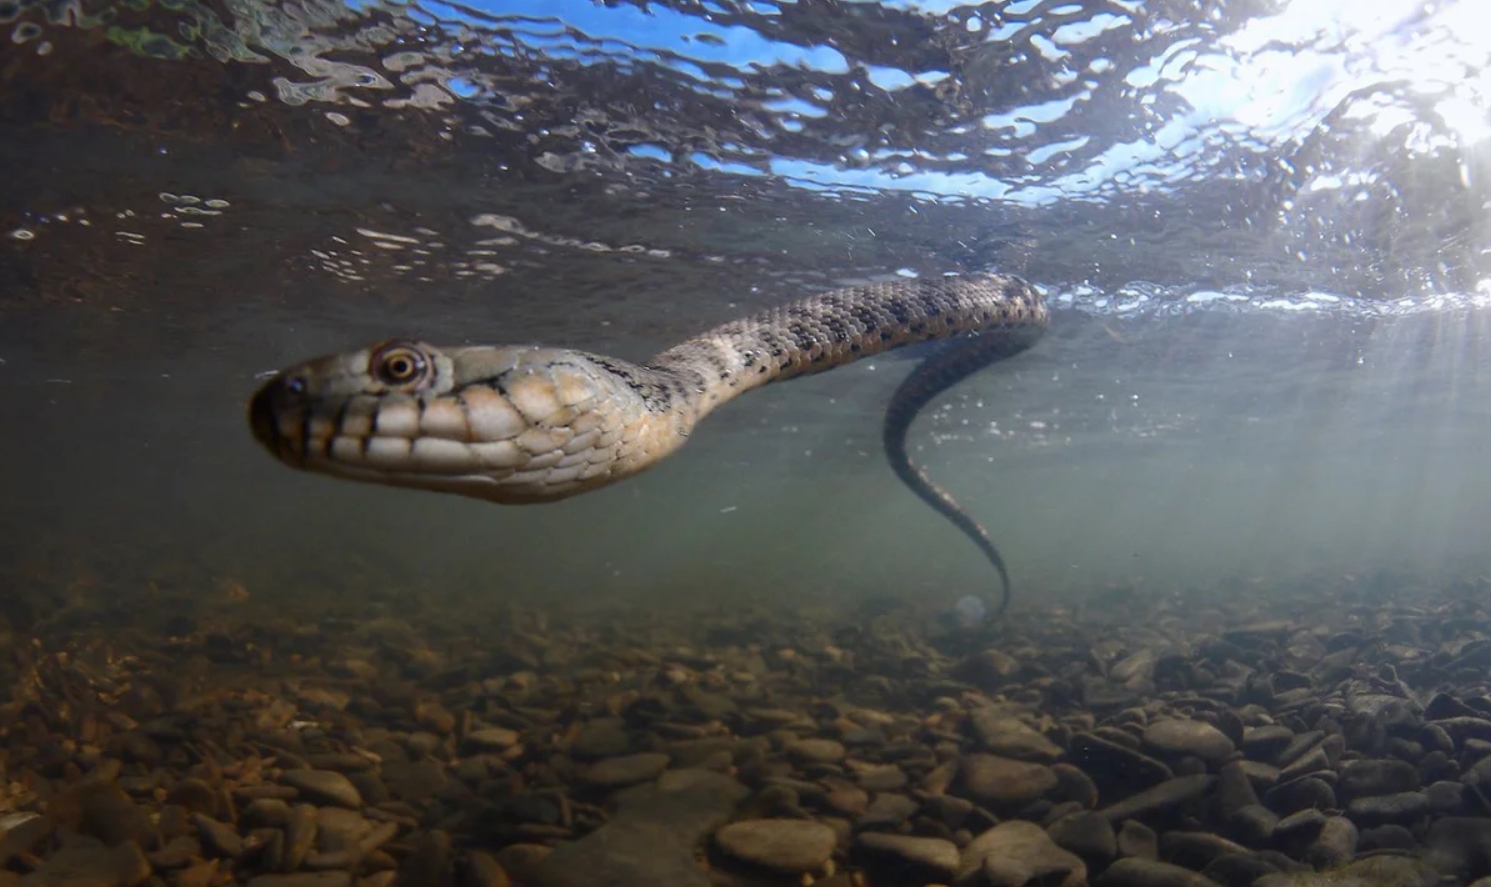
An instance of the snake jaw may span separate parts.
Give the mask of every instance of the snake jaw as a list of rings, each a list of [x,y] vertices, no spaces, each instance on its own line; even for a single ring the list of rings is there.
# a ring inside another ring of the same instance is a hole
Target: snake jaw
[[[352,430],[366,437],[374,435],[375,415],[390,403],[442,394],[452,387],[452,360],[441,350],[424,343],[402,340],[391,340],[359,351],[316,358],[277,372],[256,391],[249,404],[249,423],[255,439],[279,460],[295,468],[311,468],[313,462],[325,458],[334,439]],[[395,378],[388,369],[392,361],[404,361],[411,370],[405,378]]]

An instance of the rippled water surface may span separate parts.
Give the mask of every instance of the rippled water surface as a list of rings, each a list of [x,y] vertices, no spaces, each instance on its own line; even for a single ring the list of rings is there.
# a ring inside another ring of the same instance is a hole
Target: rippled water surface
[[[919,456],[1000,538],[1020,588],[1078,592],[1117,585],[1154,589],[1416,566],[1447,570],[1487,568],[1487,333],[1491,14],[1476,1],[1310,0],[1287,2],[620,2],[357,3],[238,0],[0,0],[0,483],[13,505],[1,518],[12,577],[61,576],[126,595],[176,573],[207,573],[266,593],[474,592],[505,597],[802,593],[960,595],[991,580],[972,548],[895,483],[878,449],[879,411],[909,362],[886,357],[745,397],[710,419],[685,451],[648,476],[559,505],[521,510],[296,475],[255,451],[241,412],[258,375],[294,360],[399,334],[453,342],[545,342],[639,359],[715,322],[842,282],[993,267],[1027,276],[1057,309],[1051,333],[1034,349],[965,383],[915,429]]]

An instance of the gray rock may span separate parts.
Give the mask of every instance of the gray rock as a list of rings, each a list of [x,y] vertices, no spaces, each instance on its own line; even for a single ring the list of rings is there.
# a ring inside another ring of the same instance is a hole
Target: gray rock
[[[1226,887],[1250,887],[1260,878],[1280,871],[1279,867],[1258,853],[1235,853],[1221,856],[1213,860],[1201,871],[1202,875]]]
[[[1263,801],[1269,808],[1286,815],[1308,808],[1331,809],[1336,807],[1336,796],[1333,788],[1323,780],[1311,776],[1278,785],[1264,793]]]
[[[1223,766],[1218,775],[1218,798],[1223,815],[1229,818],[1241,809],[1259,804],[1258,796],[1242,762],[1234,761]]]
[[[1236,750],[1233,741],[1211,724],[1201,721],[1182,719],[1165,719],[1156,721],[1145,728],[1142,739],[1146,746],[1168,755],[1190,755],[1201,759],[1212,765],[1219,765],[1233,755]]]
[[[579,840],[559,845],[532,868],[523,883],[528,887],[710,887],[710,881],[695,861],[695,845],[724,821],[749,791],[731,777],[711,771],[692,769],[666,771],[655,783],[628,789],[616,795],[616,809],[607,823]],[[499,852],[497,861],[511,868]]]
[[[961,852],[957,877],[960,882],[981,871],[984,884],[990,887],[1022,887],[1033,882],[1054,885],[1080,885],[1086,883],[1086,866],[1078,856],[1057,846],[1037,824],[1023,820],[1013,820],[996,826],[973,839]]]
[[[837,843],[837,832],[819,823],[794,819],[758,819],[733,822],[719,829],[714,838],[719,849],[728,856],[765,868],[789,874],[817,871],[829,861]]]
[[[1391,759],[1368,759],[1345,762],[1341,770],[1340,792],[1349,799],[1418,791],[1422,787],[1418,769],[1406,761]]]
[[[1429,797],[1423,792],[1413,791],[1369,797],[1359,797],[1351,801],[1346,810],[1347,815],[1360,826],[1368,826],[1386,823],[1410,823],[1428,814],[1431,807]]]
[[[1161,856],[1166,860],[1193,870],[1200,870],[1219,857],[1236,854],[1246,854],[1249,849],[1221,836],[1206,832],[1184,831],[1167,831],[1160,839]]]
[[[510,887],[510,877],[492,855],[479,850],[467,852],[462,870],[464,877],[460,880],[461,887]]]
[[[1173,777],[1174,773],[1166,764],[1136,750],[1092,733],[1080,733],[1073,736],[1069,744],[1068,760],[1093,779],[1104,796],[1120,796],[1155,786]]]
[[[42,863],[40,867],[18,882],[26,887],[135,887],[146,881],[151,876],[151,866],[138,845],[130,839],[111,847],[102,846],[96,839],[75,836],[64,840],[62,846]]]
[[[1279,816],[1261,804],[1252,804],[1235,811],[1227,818],[1227,822],[1238,839],[1249,846],[1263,846],[1273,837],[1280,821]]]
[[[350,887],[351,875],[346,871],[321,871],[317,872],[301,872],[290,874],[269,874],[256,876],[247,880],[247,887]]]
[[[601,788],[619,788],[647,782],[658,777],[668,766],[670,759],[666,753],[654,752],[629,755],[603,760],[592,765],[583,775],[584,784]]]
[[[1351,820],[1341,816],[1327,816],[1316,839],[1306,850],[1302,860],[1318,868],[1340,865],[1351,860],[1355,854],[1360,831]]]
[[[917,802],[906,796],[893,793],[882,793],[877,795],[865,811],[856,821],[856,828],[864,830],[890,829],[898,826],[916,812],[918,806]]]
[[[1059,818],[1047,828],[1047,834],[1057,845],[1079,856],[1092,868],[1103,868],[1117,856],[1117,838],[1111,822],[1102,814],[1092,811],[1084,811]]]
[[[318,831],[318,817],[316,808],[306,803],[295,806],[290,812],[284,830],[285,837],[282,857],[279,861],[279,869],[283,872],[295,871],[303,865],[314,847]]]
[[[1294,739],[1294,733],[1286,727],[1279,725],[1267,725],[1258,727],[1248,728],[1243,734],[1242,749],[1246,757],[1254,761],[1273,762],[1278,756]]]
[[[985,754],[969,754],[961,759],[957,780],[963,793],[980,803],[1002,808],[1017,807],[1038,799],[1058,785],[1057,777],[1048,766]]]
[[[237,832],[230,826],[201,813],[196,813],[191,816],[193,825],[197,828],[203,846],[216,856],[237,859],[243,854],[243,841]]]
[[[1423,790],[1429,799],[1432,813],[1439,816],[1451,816],[1463,812],[1465,808],[1465,797],[1466,787],[1461,783],[1442,780],[1431,784]]]
[[[1154,830],[1136,820],[1125,820],[1117,832],[1117,845],[1120,856],[1147,859],[1158,859],[1158,836]]]
[[[1124,858],[1118,860],[1093,882],[1095,887],[1222,887],[1215,882],[1200,874],[1179,866],[1155,860],[1138,858]]]
[[[859,772],[856,777],[859,786],[868,791],[876,792],[897,791],[906,787],[909,783],[909,779],[904,771],[896,765],[871,766]]]
[[[1426,848],[1425,861],[1444,875],[1464,881],[1491,869],[1491,818],[1473,817],[1446,817],[1433,822],[1422,839]]]
[[[953,842],[945,839],[870,832],[862,834],[856,840],[857,855],[863,855],[879,865],[894,866],[905,874],[936,880],[950,878],[956,874],[960,860],[959,850]]]
[[[373,824],[357,812],[335,807],[327,807],[316,810],[316,849],[322,853],[334,853],[351,850],[373,830]]]
[[[1390,887],[1437,887],[1440,883],[1440,873],[1418,859],[1400,856],[1380,856],[1359,860],[1330,871],[1268,874],[1255,882],[1253,887]]]
[[[797,740],[787,743],[783,750],[789,759],[802,763],[817,763],[821,764],[838,763],[846,757],[846,748],[835,740],[815,738]]]
[[[1217,777],[1205,774],[1175,778],[1104,808],[1100,812],[1112,822],[1182,807],[1206,794],[1216,782]]]
[[[363,805],[361,795],[346,775],[336,771],[304,769],[282,771],[279,781],[296,789],[312,803],[331,804],[351,809],[358,809]]]
[[[445,768],[439,761],[427,759],[416,761],[389,761],[382,764],[382,781],[395,798],[410,803],[418,803],[434,797],[450,781]]]
[[[513,730],[499,727],[484,727],[469,732],[466,736],[464,745],[470,750],[478,752],[488,752],[503,751],[517,744],[521,737],[519,733]]]
[[[618,756],[626,753],[631,747],[631,739],[626,729],[624,720],[618,718],[601,718],[590,721],[582,728],[571,744],[571,752],[575,757],[583,759],[594,759]]]
[[[969,715],[973,730],[984,751],[1004,757],[1050,764],[1060,758],[1063,753],[1062,749],[1044,735],[1015,717],[1001,713],[998,709],[988,706],[973,709]]]

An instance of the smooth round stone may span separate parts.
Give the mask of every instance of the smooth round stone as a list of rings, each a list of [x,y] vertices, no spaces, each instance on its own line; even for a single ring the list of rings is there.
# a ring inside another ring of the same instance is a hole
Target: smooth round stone
[[[1341,772],[1341,791],[1351,797],[1358,798],[1418,791],[1422,785],[1418,769],[1405,760],[1368,760],[1346,761]]]
[[[1035,823],[1022,820],[1012,820],[998,825],[974,838],[961,850],[958,881],[964,884],[975,871],[981,874],[983,884],[989,887],[1022,887],[1032,882],[1071,885],[1086,883],[1086,864],[1076,855],[1061,848]]]
[[[1171,755],[1191,755],[1213,764],[1220,764],[1233,755],[1236,749],[1232,740],[1211,724],[1201,721],[1182,719],[1164,719],[1152,723],[1143,731],[1142,740],[1145,745]]]
[[[518,742],[520,736],[516,731],[498,727],[486,727],[469,732],[466,737],[466,743],[469,747],[481,751],[500,751],[510,748]]]
[[[1294,738],[1293,732],[1286,727],[1279,725],[1267,725],[1248,729],[1244,732],[1242,746],[1247,758],[1257,761],[1271,761],[1291,743]]]
[[[656,778],[667,768],[670,758],[666,753],[654,752],[629,755],[603,760],[591,766],[582,778],[587,785],[605,788],[616,788],[639,784]]]
[[[1084,811],[1063,817],[1050,825],[1047,829],[1048,836],[1059,846],[1083,858],[1086,862],[1108,864],[1117,854],[1117,846],[1114,828],[1107,818],[1095,811]]]
[[[894,861],[904,867],[935,877],[951,877],[957,872],[959,864],[959,850],[953,842],[944,839],[872,832],[867,832],[860,835],[857,842],[866,855]]]
[[[591,721],[582,728],[571,744],[571,751],[576,757],[589,759],[611,757],[622,755],[630,749],[632,741],[621,718],[600,718]]]
[[[1425,793],[1414,791],[1368,797],[1355,798],[1347,807],[1347,816],[1360,825],[1368,826],[1386,823],[1402,823],[1411,822],[1429,813],[1431,808],[1430,800]]]
[[[335,771],[298,769],[283,771],[279,781],[297,789],[307,800],[323,804],[331,804],[352,809],[359,809],[362,805],[362,798],[356,787],[344,774]]]
[[[830,858],[837,843],[837,835],[833,829],[819,823],[795,819],[761,819],[739,821],[725,825],[715,833],[715,842],[721,851],[736,859],[780,872],[795,874],[821,869]]]
[[[986,754],[969,754],[962,759],[958,777],[965,793],[978,801],[996,806],[1014,807],[1029,803],[1040,798],[1058,785],[1058,778],[1051,768],[1041,764],[1031,763]]]
[[[1216,882],[1198,873],[1176,865],[1149,859],[1129,857],[1118,860],[1103,873],[1094,883],[1094,887],[1221,887]]]
[[[809,738],[797,740],[787,743],[784,750],[789,759],[803,763],[829,764],[841,762],[846,757],[846,749],[842,744],[834,740]]]
[[[1016,718],[1001,715],[993,708],[986,707],[972,710],[969,717],[975,733],[982,745],[984,750],[1005,757],[1048,763],[1054,762],[1062,756],[1063,750],[1044,735]]]
[[[1177,777],[1103,808],[1100,812],[1112,822],[1120,822],[1126,819],[1184,806],[1205,794],[1216,781],[1216,777],[1206,774]]]

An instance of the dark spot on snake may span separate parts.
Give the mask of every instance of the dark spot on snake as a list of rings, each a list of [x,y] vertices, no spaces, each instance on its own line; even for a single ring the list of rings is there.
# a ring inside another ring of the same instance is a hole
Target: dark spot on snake
[[[910,308],[904,299],[897,298],[887,301],[887,307],[898,324],[904,325],[909,321],[910,315]]]

